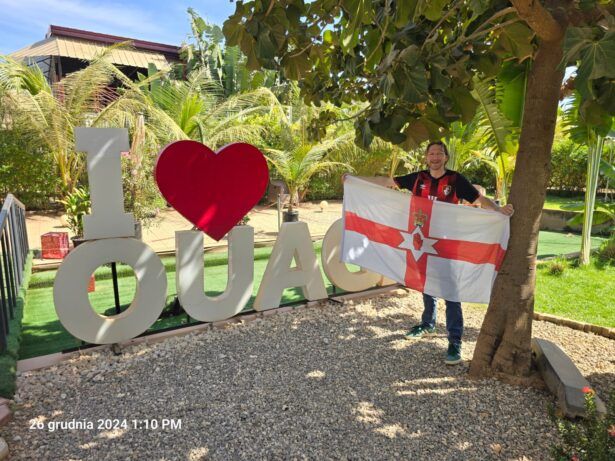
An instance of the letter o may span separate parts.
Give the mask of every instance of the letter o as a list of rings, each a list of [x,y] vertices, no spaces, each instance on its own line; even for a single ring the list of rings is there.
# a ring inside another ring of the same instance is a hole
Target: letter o
[[[89,343],[98,344],[116,343],[130,339],[146,331],[157,319],[163,310],[166,299],[167,280],[164,267],[160,259],[151,248],[142,242],[133,238],[112,238],[86,242],[69,253],[58,270],[54,285],[54,301],[57,314],[62,324],[72,335]],[[137,287],[134,300],[127,310],[113,317],[105,317],[95,312],[90,304],[87,292],[90,276],[99,266],[111,262],[122,262],[132,267],[137,279]]]

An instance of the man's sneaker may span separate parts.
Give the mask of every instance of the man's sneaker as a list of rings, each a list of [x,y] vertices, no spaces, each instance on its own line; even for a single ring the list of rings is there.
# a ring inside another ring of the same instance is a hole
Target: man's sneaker
[[[416,325],[407,333],[405,334],[405,338],[408,339],[420,339],[423,335],[428,334],[433,334],[435,331],[435,327],[428,327],[421,325]]]
[[[445,361],[446,365],[454,365],[459,363],[462,361],[461,354],[461,346],[456,344],[451,343],[448,347],[447,354]]]

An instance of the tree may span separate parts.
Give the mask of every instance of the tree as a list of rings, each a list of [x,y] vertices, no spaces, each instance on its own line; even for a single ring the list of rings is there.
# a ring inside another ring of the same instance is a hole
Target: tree
[[[313,108],[303,107],[303,114],[295,122],[285,117],[280,117],[279,122],[284,128],[279,148],[265,148],[267,159],[275,169],[288,188],[290,198],[288,210],[292,212],[294,206],[299,204],[302,196],[307,190],[311,178],[317,173],[330,171],[335,168],[352,169],[345,162],[330,160],[328,156],[337,153],[338,157],[345,158],[344,154],[348,149],[353,150],[353,133],[349,132],[339,134],[323,132],[314,132],[311,128],[313,119],[318,119],[317,110],[314,114]]]
[[[250,71],[246,66],[246,58],[237,46],[225,46],[223,42],[224,38],[222,31],[218,25],[208,23],[192,8],[187,9],[190,19],[192,43],[183,43],[181,53],[182,57],[187,64],[187,73],[189,74],[194,71],[204,71],[211,79],[219,84],[223,90],[226,97],[239,93],[256,89],[262,86],[269,88],[280,83],[278,72],[268,70]]]
[[[31,67],[7,57],[0,57],[0,102],[10,115],[11,123],[18,127],[25,141],[37,145],[51,153],[62,188],[62,194],[68,194],[74,190],[84,170],[84,159],[74,153],[73,127],[91,124],[96,109],[118,96],[110,86],[114,79],[123,77],[120,71],[102,57],[95,60],[86,68],[74,73],[52,86],[46,80],[41,70],[36,66]]]
[[[299,80],[304,100],[317,104],[325,100],[338,105],[366,100],[368,107],[356,118],[357,139],[366,146],[375,135],[394,143],[412,147],[428,139],[441,138],[452,121],[471,121],[478,103],[471,95],[475,75],[482,79],[495,77],[503,61],[530,62],[516,165],[509,200],[515,207],[508,250],[493,289],[491,300],[479,337],[470,371],[474,377],[498,374],[524,377],[530,373],[531,354],[530,345],[535,283],[535,259],[540,217],[549,174],[548,167],[565,64],[576,64],[578,68],[575,84],[583,99],[584,114],[615,114],[615,35],[612,3],[592,0],[519,0],[471,1],[319,0],[307,3],[302,0],[255,0],[237,3],[236,11],[224,24],[223,31],[229,45],[239,45],[246,56],[248,68],[281,68],[286,78]],[[592,123],[601,127],[601,118],[592,116]]]

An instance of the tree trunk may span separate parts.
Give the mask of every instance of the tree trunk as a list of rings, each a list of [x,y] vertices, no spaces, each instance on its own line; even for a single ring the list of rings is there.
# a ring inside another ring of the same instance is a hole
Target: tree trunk
[[[531,364],[531,333],[534,303],[536,253],[540,219],[550,172],[550,160],[556,122],[559,93],[564,71],[559,65],[563,55],[562,44],[563,38],[550,41],[541,40],[529,75],[519,147],[509,200],[515,208],[515,214],[511,221],[511,235],[506,255],[494,285],[488,310],[480,332],[470,369],[470,375],[476,377],[500,374],[522,377],[529,375]]]

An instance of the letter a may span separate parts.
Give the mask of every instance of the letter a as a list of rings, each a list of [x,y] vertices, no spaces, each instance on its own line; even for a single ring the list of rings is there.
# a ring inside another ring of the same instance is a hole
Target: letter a
[[[302,222],[284,223],[281,228],[265,271],[258,293],[254,302],[254,310],[261,311],[276,308],[280,303],[284,289],[295,287],[301,287],[304,297],[309,300],[315,300],[327,298],[327,293],[313,247],[307,224]],[[290,268],[294,256],[298,267]]]

